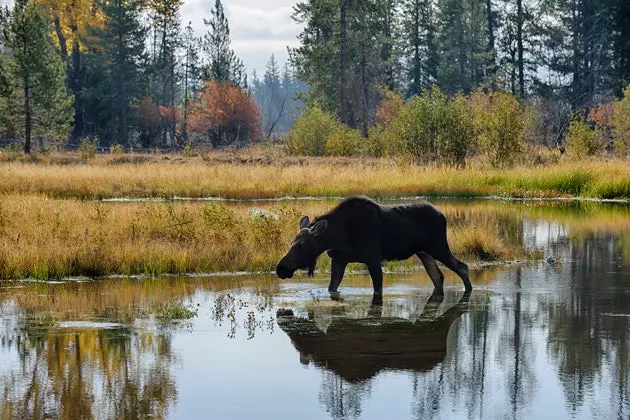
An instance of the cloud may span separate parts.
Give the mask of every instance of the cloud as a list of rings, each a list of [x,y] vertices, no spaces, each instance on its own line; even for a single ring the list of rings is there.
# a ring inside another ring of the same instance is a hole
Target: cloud
[[[287,46],[294,46],[298,45],[297,36],[302,28],[291,19],[295,0],[225,0],[223,2],[230,25],[232,46],[238,56],[244,61],[250,74],[254,68],[259,73],[264,72],[265,64],[271,54],[275,54],[281,64],[287,59]],[[215,1],[201,0],[186,0],[182,8],[182,20],[186,26],[189,20],[198,36],[204,34],[207,29],[203,23],[203,18],[208,18]]]

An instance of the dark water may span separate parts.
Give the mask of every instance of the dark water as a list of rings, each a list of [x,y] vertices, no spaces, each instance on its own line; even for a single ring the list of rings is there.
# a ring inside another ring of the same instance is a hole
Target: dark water
[[[113,279],[95,282],[50,284],[14,282],[0,286],[0,418],[98,418],[363,419],[495,419],[630,419],[630,223],[627,210],[616,207],[614,212],[581,215],[529,212],[518,220],[516,233],[526,246],[539,249],[558,260],[476,269],[471,276],[476,287],[471,296],[465,296],[458,280],[449,275],[444,301],[431,296],[430,282],[424,272],[387,276],[384,302],[372,302],[369,278],[351,275],[342,284],[343,303],[331,301],[326,294],[326,277],[300,278],[289,283],[262,276],[239,276],[231,278],[167,278],[148,280]],[[164,303],[176,301],[197,310],[197,317],[183,321],[163,321],[156,317]]]

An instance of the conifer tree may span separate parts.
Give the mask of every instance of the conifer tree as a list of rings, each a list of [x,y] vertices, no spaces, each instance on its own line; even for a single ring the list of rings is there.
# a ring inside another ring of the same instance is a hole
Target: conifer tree
[[[65,67],[60,57],[55,51],[48,38],[48,27],[41,11],[36,4],[27,0],[17,0],[11,12],[5,9],[2,13],[0,26],[2,30],[0,43],[4,48],[0,71],[3,76],[1,82],[5,100],[5,112],[11,114],[18,122],[16,129],[24,138],[24,153],[31,153],[33,136],[38,137],[42,147],[44,138],[56,140],[66,140],[72,120],[72,98],[67,92],[64,84],[65,76]]]

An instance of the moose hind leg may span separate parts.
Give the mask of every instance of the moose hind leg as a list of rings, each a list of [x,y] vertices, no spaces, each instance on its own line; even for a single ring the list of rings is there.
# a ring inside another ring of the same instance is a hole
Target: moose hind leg
[[[469,272],[468,266],[464,263],[459,260],[449,251],[448,255],[443,259],[439,259],[444,265],[456,273],[462,280],[464,284],[466,292],[472,291],[472,286],[470,281]]]
[[[435,259],[430,255],[420,250],[417,254],[424,266],[435,287],[435,293],[439,294],[443,294],[443,288],[444,276],[439,268]]]

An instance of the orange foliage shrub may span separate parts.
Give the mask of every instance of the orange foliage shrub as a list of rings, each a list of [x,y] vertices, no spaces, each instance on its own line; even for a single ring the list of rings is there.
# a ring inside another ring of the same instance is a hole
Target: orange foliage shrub
[[[215,147],[223,145],[240,145],[248,143],[257,142],[261,137],[260,116],[258,108],[252,98],[237,86],[224,82],[208,81],[203,90],[191,107],[188,130],[191,133],[196,133],[209,142]]]
[[[394,92],[385,89],[382,93],[383,97],[375,114],[375,124],[381,126],[387,126],[399,116],[405,104],[405,99],[400,95]]]

